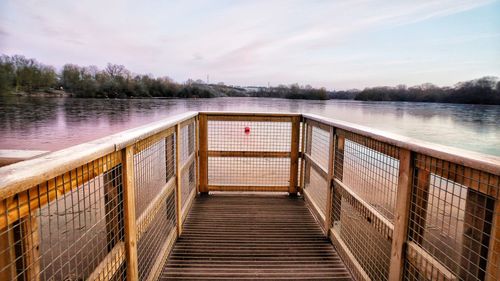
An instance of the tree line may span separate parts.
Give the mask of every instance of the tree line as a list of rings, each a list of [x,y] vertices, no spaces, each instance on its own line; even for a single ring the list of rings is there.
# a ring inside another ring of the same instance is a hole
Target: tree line
[[[275,98],[324,100],[331,99],[352,99],[366,101],[397,101],[420,102],[464,103],[481,104],[500,104],[500,81],[495,77],[485,77],[469,81],[457,83],[454,87],[441,87],[428,83],[411,87],[401,85],[394,87],[372,87],[362,90],[328,91],[324,88],[314,88],[308,85],[302,86],[298,84],[286,85],[280,85],[276,87],[255,87],[251,90],[234,86],[227,86],[222,83],[214,84],[207,84],[200,80],[189,79],[183,83],[176,82],[168,77],[154,77],[150,75],[134,74],[122,65],[110,63],[102,70],[95,66],[80,66],[73,64],[65,64],[59,72],[52,66],[41,63],[34,59],[18,55],[9,56],[0,55],[0,93],[19,92],[32,93],[62,91],[69,93],[76,97],[89,98],[123,98],[146,97],[169,98],[200,98],[223,97],[271,97]]]
[[[368,101],[395,101],[418,102],[460,103],[469,104],[481,104],[500,105],[500,81],[495,77],[488,76],[477,79],[458,83],[453,87],[441,87],[428,83],[412,87],[408,87],[401,85],[394,87],[378,87],[366,88],[355,95],[355,100]]]

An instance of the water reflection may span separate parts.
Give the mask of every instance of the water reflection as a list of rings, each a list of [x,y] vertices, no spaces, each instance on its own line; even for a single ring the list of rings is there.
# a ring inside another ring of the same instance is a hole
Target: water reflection
[[[500,155],[500,132],[499,128],[500,106],[464,105],[420,103],[338,101],[313,101],[274,99],[232,98],[185,100],[142,99],[134,100],[75,99],[53,98],[2,97],[0,101],[0,148],[55,150],[94,139],[190,110],[237,111],[280,112],[301,112],[312,113],[380,129],[419,139],[491,154]]]

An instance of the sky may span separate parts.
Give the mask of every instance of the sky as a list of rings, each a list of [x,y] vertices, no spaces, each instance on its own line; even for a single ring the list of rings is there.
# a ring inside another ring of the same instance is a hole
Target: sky
[[[444,86],[485,76],[500,76],[500,1],[486,0],[371,0],[245,1],[241,0],[213,1],[46,1],[38,0],[14,1],[0,0],[0,53],[8,55],[20,54],[54,66],[59,69],[68,62],[84,66],[95,65],[102,69],[108,62],[124,65],[134,73],[168,76],[181,83],[189,78],[207,80],[212,83],[223,82],[229,85],[260,86],[297,83],[330,89],[348,89],[372,86],[405,84],[410,86],[428,82]]]

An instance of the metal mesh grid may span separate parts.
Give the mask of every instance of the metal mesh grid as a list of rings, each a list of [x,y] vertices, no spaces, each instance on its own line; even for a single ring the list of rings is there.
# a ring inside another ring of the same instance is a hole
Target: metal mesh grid
[[[148,143],[148,145],[141,147],[141,150],[134,155],[135,198],[136,218],[140,217],[151,201],[158,195],[160,190],[170,178],[175,175],[175,134],[172,134],[167,137],[158,139],[156,141]]]
[[[271,122],[249,121],[220,121],[208,120],[208,150],[213,151],[256,151],[279,152],[290,152],[291,146],[291,122]]]
[[[116,260],[123,261],[108,270],[109,274],[115,273],[115,279],[125,279],[123,240],[124,236],[123,215],[122,169],[117,153],[113,153],[38,185],[30,190],[22,192],[13,197],[2,200],[2,224],[0,232],[0,280],[83,280],[89,277],[109,253]],[[100,265],[101,270],[109,266]]]
[[[181,146],[180,156],[182,165],[183,164],[185,164],[189,157],[194,152],[195,144],[195,124],[194,122],[189,124],[182,127],[181,130],[180,142]]]
[[[176,194],[174,190],[167,198],[163,204],[162,202],[160,209],[149,225],[149,227],[138,242],[137,247],[139,271],[139,280],[146,280],[151,272],[155,263],[159,258],[163,248],[172,229],[176,228],[176,201],[175,203]]]
[[[498,237],[491,239],[491,234],[495,203],[496,199],[475,189],[479,189],[488,192],[499,189],[498,177],[433,158],[420,155],[415,159],[415,165],[410,215],[409,240],[429,254],[435,262],[419,262],[416,258],[406,264],[406,280],[421,280],[425,275],[434,277],[438,275],[452,276],[462,280],[483,280],[487,275],[487,263],[488,255],[500,255],[499,247],[489,247]]]
[[[312,127],[311,138],[311,142],[310,147],[311,145],[310,155],[312,159],[326,171],[328,171],[330,158],[329,152],[330,142],[330,132],[329,132],[317,127]]]
[[[306,179],[305,184],[305,188],[307,191],[308,196],[309,194],[309,199],[313,201],[319,208],[323,215],[326,215],[329,182],[325,179],[313,168],[312,168],[310,164],[306,163],[305,169],[309,169],[309,175]]]
[[[390,262],[391,240],[376,231],[367,219],[351,205],[349,201],[339,196],[333,196],[333,208],[332,213],[338,214],[337,220],[333,222],[333,226],[355,258],[364,270],[372,280],[387,280]],[[335,184],[334,193],[339,194],[338,188]]]
[[[242,157],[208,157],[208,177],[209,185],[242,185],[247,186],[251,185],[260,186],[284,186],[289,184],[290,172],[290,158],[264,158]]]
[[[196,176],[195,161],[193,161],[189,166],[183,170],[181,180],[181,209],[184,208],[185,204],[189,198],[190,193],[196,188]]]
[[[373,140],[368,139],[358,135],[347,133],[344,146],[344,150],[336,150],[336,161],[335,165],[338,165],[339,170],[343,170],[342,182],[348,186],[366,202],[371,205],[384,216],[392,221],[394,216],[394,212],[398,182],[399,166],[399,148]],[[359,141],[367,145],[367,146],[359,144]],[[378,152],[383,151],[389,154]]]

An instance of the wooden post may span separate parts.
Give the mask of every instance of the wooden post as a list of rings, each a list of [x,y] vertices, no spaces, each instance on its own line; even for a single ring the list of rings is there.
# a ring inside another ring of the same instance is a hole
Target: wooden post
[[[22,248],[23,252],[22,253],[24,262],[23,263],[25,267],[25,280],[35,281],[40,280],[40,266],[39,245],[38,222],[36,216],[30,216],[21,219],[21,235],[23,247]]]
[[[15,259],[16,261],[15,247],[14,230],[10,224],[9,226],[3,229],[0,229],[0,280],[14,280],[17,274],[16,265]]]
[[[333,168],[334,170],[335,152],[335,131],[333,127],[330,127],[329,146],[328,179],[327,200],[326,204],[325,223],[325,228],[326,236],[329,237],[329,230],[332,224],[332,219],[333,199],[333,195],[334,173]]]
[[[488,254],[488,250],[491,230],[491,224],[493,217],[494,205],[495,201],[490,197],[469,188],[467,192],[464,219],[464,228],[463,232],[461,262],[459,277],[464,280],[484,280],[485,276]]]
[[[301,149],[302,155],[300,163],[300,172],[301,170],[299,181],[299,185],[298,192],[302,193],[304,186],[305,170],[304,172],[305,166],[305,146],[306,130],[306,126],[305,119],[302,119],[302,130]]]
[[[345,140],[344,136],[340,136],[335,133],[335,149],[333,161],[333,178],[342,181],[343,177],[343,173],[344,153]],[[332,180],[332,220],[332,224],[336,221],[340,221],[341,210],[341,206],[335,207],[336,202],[341,202],[341,195],[335,192],[334,184]]]
[[[135,198],[134,189],[134,171],[133,146],[129,146],[122,150],[122,156],[123,166],[122,170],[123,182],[124,206],[124,218],[125,240],[126,259],[127,269],[126,268],[127,276],[127,280],[138,280],[138,266],[136,232]]]
[[[498,197],[495,203],[495,207],[492,220],[492,231],[490,237],[489,247],[488,262],[485,280],[489,281],[500,280],[500,203]],[[498,177],[495,179],[498,181]]]
[[[165,151],[166,171],[166,182],[168,182],[171,177],[175,176],[175,154],[175,148],[174,135],[172,134],[165,138]]]
[[[195,177],[196,182],[195,184],[196,192],[199,192],[199,118],[198,115],[195,119],[195,163],[195,167],[196,179]]]
[[[110,252],[118,242],[125,240],[123,230],[124,229],[123,210],[123,189],[118,178],[118,170],[114,168],[103,174],[104,189],[105,209],[107,244],[107,251]]]
[[[416,180],[415,187],[412,191],[413,201],[411,206],[410,225],[408,231],[412,241],[413,241],[419,245],[421,245],[423,238],[426,222],[427,211],[428,201],[430,182],[430,172],[426,170],[422,169],[415,169],[416,175],[412,175]]]
[[[181,187],[182,183],[182,172],[181,153],[182,149],[181,140],[181,129],[180,124],[176,124],[176,136],[177,140],[176,145],[176,165],[177,169],[176,170],[176,197],[177,203],[176,202],[177,225],[177,230],[178,228],[177,234],[179,238],[182,232],[182,191]]]
[[[292,117],[291,138],[290,171],[290,176],[289,195],[297,195],[298,175],[298,156],[299,152],[300,132],[300,118],[301,117],[297,116]]]
[[[407,232],[409,223],[411,200],[411,195],[413,175],[413,160],[411,151],[404,149],[399,149],[399,172],[396,202],[394,218],[394,227],[391,251],[389,274],[389,280],[402,280],[404,267],[404,260],[405,242],[407,238]]]
[[[305,145],[305,149],[303,153],[306,154],[311,155],[312,145],[312,126],[306,123],[305,124],[306,136]],[[303,186],[305,189],[305,187],[309,182],[310,184],[310,172],[311,166],[308,162],[308,161],[304,156],[304,170],[303,174],[304,174]]]
[[[199,161],[199,174],[200,172],[199,179],[200,185],[199,189],[201,195],[208,195],[208,136],[208,123],[207,116],[203,114],[199,114],[199,154],[200,152]]]

